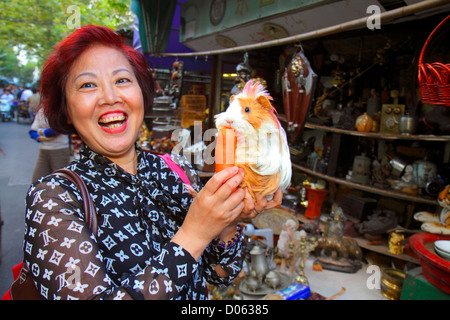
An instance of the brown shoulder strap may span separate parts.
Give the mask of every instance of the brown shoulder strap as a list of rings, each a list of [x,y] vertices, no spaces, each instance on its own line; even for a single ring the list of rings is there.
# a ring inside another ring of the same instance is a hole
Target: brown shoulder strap
[[[55,171],[54,173],[58,175],[67,179],[76,185],[81,193],[82,198],[84,207],[85,215],[85,219],[95,236],[97,236],[97,230],[98,226],[97,219],[97,214],[95,206],[91,197],[84,182],[78,174],[68,169],[63,168]]]
[[[82,196],[85,214],[85,219],[88,223],[90,228],[96,237],[97,235],[97,213],[91,197],[84,182],[79,175],[72,171],[67,169],[60,169],[54,172],[62,177],[66,178],[77,186]],[[40,300],[41,296],[34,283],[30,272],[24,261],[19,276],[13,283],[10,288],[10,295],[12,300]]]

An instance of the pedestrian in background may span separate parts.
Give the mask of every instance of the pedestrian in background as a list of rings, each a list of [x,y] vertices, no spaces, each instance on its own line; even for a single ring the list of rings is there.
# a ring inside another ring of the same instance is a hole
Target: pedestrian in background
[[[37,87],[33,87],[32,91],[33,93],[32,95],[27,98],[27,102],[30,115],[33,120],[39,108],[40,102],[40,95]]]
[[[34,182],[41,178],[50,174],[56,170],[65,167],[70,163],[70,159],[69,136],[65,134],[59,134],[50,128],[42,108],[40,108],[37,113],[29,131],[29,135],[39,143],[39,151],[32,176],[32,182]]]

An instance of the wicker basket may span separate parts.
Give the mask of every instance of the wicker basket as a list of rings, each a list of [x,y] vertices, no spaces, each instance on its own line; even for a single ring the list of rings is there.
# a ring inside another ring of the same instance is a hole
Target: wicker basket
[[[442,106],[446,106],[450,107],[450,64],[440,63],[442,62],[424,63],[423,60],[425,53],[431,40],[442,27],[445,23],[450,22],[450,14],[437,26],[429,36],[424,45],[421,52],[418,65],[419,66],[418,75],[419,85],[423,103]]]

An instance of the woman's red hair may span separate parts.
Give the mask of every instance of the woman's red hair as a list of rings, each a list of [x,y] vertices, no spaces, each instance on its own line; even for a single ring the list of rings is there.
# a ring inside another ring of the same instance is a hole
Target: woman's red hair
[[[133,69],[143,95],[144,105],[144,110],[147,112],[151,110],[153,99],[153,80],[151,72],[144,56],[134,49],[124,44],[122,37],[111,29],[105,27],[88,25],[80,28],[56,45],[52,54],[47,58],[42,71],[40,82],[40,92],[45,114],[52,129],[58,132],[66,134],[76,133],[75,128],[68,123],[65,89],[68,74],[74,61],[87,49],[93,45],[100,44],[116,48],[124,53]]]

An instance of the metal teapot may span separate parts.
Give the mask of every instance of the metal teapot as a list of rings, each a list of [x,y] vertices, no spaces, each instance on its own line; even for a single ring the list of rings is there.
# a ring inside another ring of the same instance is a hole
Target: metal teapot
[[[269,267],[272,261],[273,256],[273,252],[270,248],[264,249],[257,244],[259,243],[255,243],[254,247],[250,250],[251,262],[251,269],[256,275],[261,282],[264,277],[269,271]]]
[[[281,278],[279,274],[273,270],[271,270],[266,274],[265,281],[266,284],[269,288],[276,289],[281,285]]]

